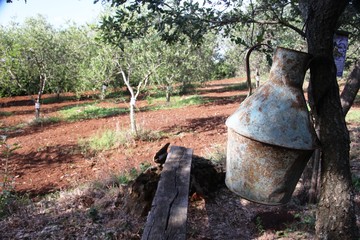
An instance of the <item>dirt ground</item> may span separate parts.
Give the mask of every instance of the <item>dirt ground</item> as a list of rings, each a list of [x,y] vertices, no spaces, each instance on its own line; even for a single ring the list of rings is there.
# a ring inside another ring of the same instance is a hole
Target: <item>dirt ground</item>
[[[128,147],[121,147],[94,155],[82,151],[78,144],[80,139],[84,139],[105,129],[114,129],[118,126],[125,128],[129,127],[129,116],[125,114],[104,118],[85,120],[74,122],[64,122],[34,126],[29,125],[19,128],[19,124],[30,123],[34,117],[34,107],[28,97],[4,98],[0,100],[1,111],[12,114],[0,114],[0,135],[7,135],[9,144],[18,144],[22,146],[11,155],[10,162],[14,178],[15,190],[22,194],[28,194],[32,197],[62,190],[76,187],[88,182],[101,179],[137,168],[144,163],[152,164],[152,156],[167,142],[176,145],[194,149],[194,155],[206,156],[219,147],[224,147],[226,143],[227,131],[225,124],[227,117],[235,111],[240,103],[246,96],[247,91],[228,91],[225,87],[238,83],[241,79],[229,79],[207,83],[204,87],[197,90],[197,94],[212,100],[201,106],[189,106],[184,108],[150,111],[141,110],[141,106],[146,106],[147,102],[143,100],[137,102],[136,119],[139,127],[149,130],[165,132],[167,136],[159,140],[148,142],[138,141],[129,143]],[[285,207],[267,207],[251,203],[238,197],[225,188],[218,191],[217,197],[210,200],[200,198],[190,202],[188,225],[188,239],[312,239],[312,229],[307,232],[282,232],[284,228],[278,227],[298,220],[295,212],[301,208],[302,212],[311,215],[314,211],[312,207],[297,206],[294,201]],[[47,104],[42,105],[42,117],[56,116],[58,110],[64,107],[81,104],[92,100],[86,99]],[[40,231],[32,229],[22,235],[8,235],[10,239],[33,239],[31,235],[38,239],[48,239],[39,235],[32,235],[28,232]],[[138,232],[140,227],[132,226],[133,232],[129,235],[119,235],[115,238],[108,239],[138,239]],[[74,235],[74,237],[58,237],[54,232],[51,239],[102,239],[102,237],[94,238],[87,235]],[[116,103],[112,101],[106,101],[97,103],[104,107],[127,107],[127,102]],[[349,125],[353,138],[358,139],[359,125]],[[359,160],[357,156],[352,167],[360,171],[357,164]],[[145,218],[135,220],[139,226],[144,224]],[[271,225],[277,215],[281,223]],[[256,222],[261,213],[262,222]],[[5,228],[10,226],[4,223],[0,226]],[[47,231],[60,232],[55,228]],[[354,146],[358,147],[359,142],[355,142]],[[20,230],[21,226],[13,229]],[[48,227],[44,221],[43,226]]]
[[[86,120],[68,123],[59,123],[43,126],[28,127],[0,133],[8,135],[8,144],[18,143],[22,147],[12,156],[16,179],[16,191],[35,194],[41,194],[62,189],[111,174],[131,169],[132,167],[139,168],[140,163],[151,162],[153,154],[165,143],[169,142],[173,145],[178,145],[193,149],[195,154],[200,156],[217,144],[223,145],[226,141],[226,135],[225,120],[237,107],[240,101],[246,96],[246,92],[221,92],[222,84],[237,83],[238,79],[231,79],[225,83],[221,82],[211,82],[211,93],[208,88],[198,91],[213,101],[209,104],[176,109],[152,111],[137,111],[136,116],[137,124],[143,129],[159,131],[168,133],[169,137],[153,142],[140,142],[132,143],[130,148],[126,147],[107,152],[95,158],[81,154],[77,148],[79,139],[83,139],[106,129],[115,129],[117,125],[127,129],[129,125],[129,118],[127,114],[106,118]],[[27,123],[34,119],[34,107],[27,97],[18,97],[16,98],[1,99],[1,112],[11,112],[12,116],[1,116],[1,125],[3,129],[23,123]],[[42,117],[50,117],[56,115],[56,111],[66,106],[77,105],[90,100],[46,104],[42,105]],[[126,107],[127,103],[123,102],[118,104],[110,102],[104,102],[99,104],[104,107]],[[146,105],[146,101],[138,101],[136,106],[140,107]],[[235,97],[229,99],[230,95]]]

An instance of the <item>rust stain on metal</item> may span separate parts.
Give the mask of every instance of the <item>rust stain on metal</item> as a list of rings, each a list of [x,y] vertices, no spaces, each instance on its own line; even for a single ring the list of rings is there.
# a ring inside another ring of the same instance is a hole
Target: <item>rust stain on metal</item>
[[[249,139],[238,134],[231,130],[229,130],[228,154],[227,171],[226,183],[229,188],[242,197],[248,200],[264,204],[275,205],[283,204],[289,201],[294,190],[299,177],[301,176],[302,170],[306,165],[309,156],[311,156],[312,151],[294,150],[290,150],[262,143]],[[241,157],[241,168],[236,168],[238,171],[233,171],[234,165],[238,165]],[[245,146],[245,149],[234,148],[234,143],[241,146]]]
[[[278,48],[275,54],[269,80],[252,95],[244,100],[237,111],[227,119],[228,135],[226,184],[230,190],[249,200],[260,203],[274,205],[283,204],[289,201],[304,168],[313,151],[318,146],[315,132],[309,121],[309,116],[301,87],[303,82],[305,66],[310,58],[308,54],[286,49]]]

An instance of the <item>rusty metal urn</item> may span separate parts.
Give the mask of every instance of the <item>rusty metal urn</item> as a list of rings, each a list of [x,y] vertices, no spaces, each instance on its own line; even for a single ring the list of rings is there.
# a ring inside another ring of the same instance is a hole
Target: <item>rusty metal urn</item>
[[[308,161],[317,145],[317,140],[314,128],[311,123],[302,88],[304,77],[310,58],[309,54],[284,48],[277,48],[274,57],[268,81],[256,90],[254,94],[244,100],[236,111],[227,119],[228,135],[226,169],[226,184],[228,188],[245,199],[259,203],[271,205],[277,205],[287,203],[290,199],[298,181]]]

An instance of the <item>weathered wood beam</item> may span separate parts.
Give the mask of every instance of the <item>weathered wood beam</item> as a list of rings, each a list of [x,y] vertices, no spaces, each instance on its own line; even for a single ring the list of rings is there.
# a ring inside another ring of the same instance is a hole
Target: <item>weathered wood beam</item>
[[[170,150],[163,168],[155,196],[153,200],[151,210],[148,216],[143,235],[142,236],[142,240],[159,240],[163,239],[174,240],[186,240],[186,227],[189,189],[191,164],[193,151],[192,149],[176,146],[171,146]]]

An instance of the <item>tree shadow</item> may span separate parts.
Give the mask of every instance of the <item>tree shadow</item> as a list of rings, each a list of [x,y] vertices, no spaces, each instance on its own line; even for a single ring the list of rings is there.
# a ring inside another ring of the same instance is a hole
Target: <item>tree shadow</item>
[[[127,215],[122,207],[115,207],[114,204],[116,197],[110,190],[102,189],[98,189],[94,187],[89,187],[55,197],[41,198],[27,204],[28,205],[22,206],[18,202],[18,206],[14,206],[11,215],[2,220],[0,224],[0,234],[3,239],[140,239],[142,230],[147,218],[137,218]],[[108,186],[113,192],[120,191],[120,188],[112,187]],[[16,224],[12,224],[15,220]]]
[[[56,112],[60,110],[61,110],[73,107],[84,105],[91,103],[93,103],[93,101],[81,101],[83,102],[75,101],[76,100],[72,101],[66,102],[68,104],[64,105],[56,106],[50,106],[54,104],[54,103],[41,104],[41,114],[48,114]],[[30,107],[32,108],[28,110],[15,110],[7,111],[13,115],[34,115],[35,117],[35,108],[32,107],[35,104],[30,104],[32,105],[25,105]]]
[[[59,126],[62,125],[66,128],[66,125],[71,123],[61,122],[38,122],[40,123],[27,125],[24,127],[18,127],[0,128],[0,134],[2,135],[6,135],[8,138],[12,138],[24,136],[36,134],[43,131],[44,129],[48,130]]]
[[[287,231],[297,231],[313,234],[314,231],[312,223],[308,222],[311,218],[311,214],[302,212],[309,207],[302,207],[297,204],[298,200],[295,195],[288,204],[276,206],[271,206],[248,201],[239,196],[228,189],[225,184],[225,163],[215,165],[209,160],[201,157],[193,156],[193,162],[200,158],[204,161],[208,161],[210,165],[213,165],[216,172],[207,170],[198,166],[198,170],[192,168],[192,176],[195,175],[201,181],[196,186],[201,190],[190,191],[190,198],[188,222],[188,239],[252,239],[262,236],[265,232],[269,232],[275,236],[278,234],[287,234]],[[219,179],[219,183],[215,183],[214,179]],[[207,189],[204,193],[203,189]],[[197,172],[201,173],[200,176]]]
[[[12,107],[17,106],[15,107],[24,106],[29,106],[34,105],[34,101],[30,99],[26,100],[14,100],[0,103],[0,107],[3,108],[8,107]]]
[[[8,161],[9,167],[12,171],[12,175],[16,176],[21,179],[21,177],[27,174],[33,175],[34,174],[42,174],[45,182],[37,183],[35,188],[30,185],[27,187],[22,186],[17,192],[20,194],[28,194],[31,196],[41,195],[59,190],[62,184],[60,184],[52,179],[50,182],[45,181],[47,178],[46,173],[50,174],[50,175],[54,173],[54,168],[59,174],[64,174],[72,169],[68,169],[70,165],[85,161],[83,155],[79,146],[75,144],[65,144],[63,145],[46,146],[33,150],[32,152],[23,154],[16,151],[12,153]],[[57,168],[63,169],[61,171]],[[64,166],[68,166],[65,169]]]
[[[215,130],[215,129],[221,131],[218,133],[226,133],[225,124],[225,122],[228,116],[223,115],[219,115],[217,116],[208,117],[200,118],[196,118],[188,120],[187,121],[184,125],[180,125],[176,124],[163,129],[163,131],[168,132],[179,132],[177,133],[184,132],[205,132]]]
[[[205,88],[198,89],[197,91],[199,94],[216,93],[232,92],[247,91],[248,89],[246,81],[241,83],[231,84],[221,84],[211,85]]]
[[[230,104],[239,103],[240,104],[246,97],[245,93],[240,95],[228,96],[224,97],[220,96],[221,97],[211,96],[204,96],[205,101],[210,102],[204,105],[226,105]]]

